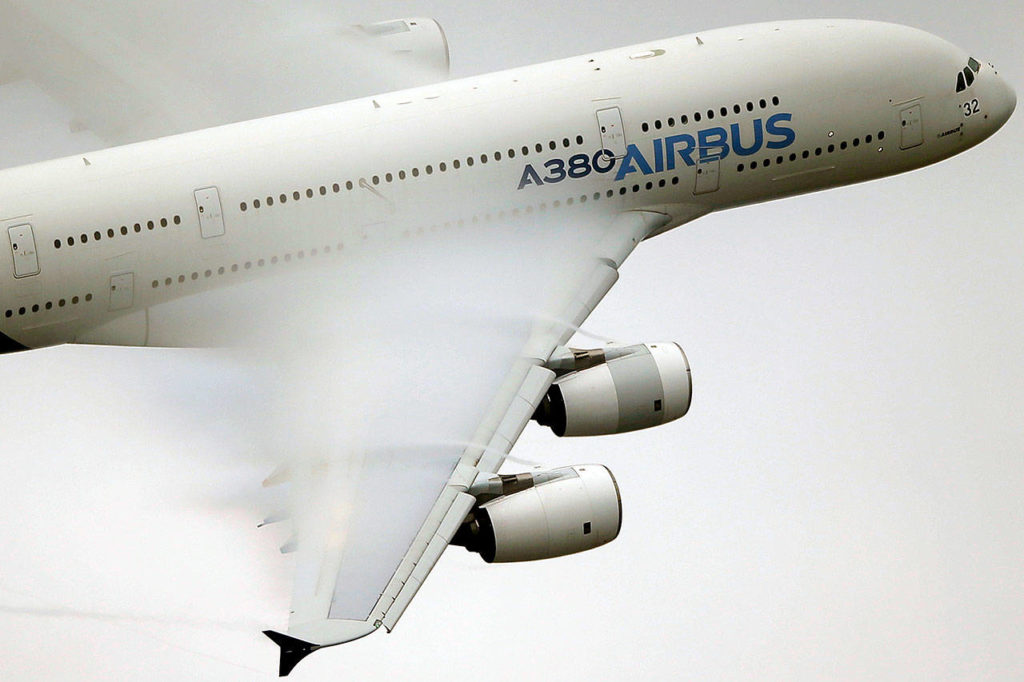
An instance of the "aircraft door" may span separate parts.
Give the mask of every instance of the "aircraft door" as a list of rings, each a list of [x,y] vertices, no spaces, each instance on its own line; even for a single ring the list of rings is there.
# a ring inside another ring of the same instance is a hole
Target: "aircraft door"
[[[600,109],[596,112],[602,143],[602,148],[611,152],[616,159],[624,157],[626,153],[626,145],[625,134],[620,109],[616,107]]]
[[[205,239],[221,236],[225,234],[225,228],[221,203],[218,190],[215,186],[194,191],[200,223],[201,235]]]
[[[110,294],[109,311],[115,311],[124,310],[129,308],[133,305],[134,297],[134,273],[124,273],[115,275],[110,278]]]
[[[14,278],[23,278],[39,274],[40,270],[32,226],[28,224],[13,226],[8,229],[14,264]]]
[[[696,180],[694,194],[705,194],[719,190],[719,181],[720,159],[716,158],[707,160],[697,164],[696,171]]]
[[[918,103],[900,110],[900,124],[901,128],[900,149],[909,149],[917,146],[923,144],[923,129],[921,115],[921,105]]]

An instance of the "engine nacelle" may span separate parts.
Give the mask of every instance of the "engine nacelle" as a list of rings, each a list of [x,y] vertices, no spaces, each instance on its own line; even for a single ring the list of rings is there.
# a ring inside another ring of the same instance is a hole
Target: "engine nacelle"
[[[476,507],[453,539],[452,544],[464,546],[470,551],[478,552],[487,563],[525,561],[551,558],[588,550],[610,542],[617,536],[621,527],[621,499],[616,481],[608,469],[600,465],[581,465],[515,477],[516,492],[498,497]]]
[[[692,388],[689,363],[682,349],[676,343],[654,343],[613,349],[616,353],[606,353],[610,359],[561,377],[552,385],[533,418],[559,436],[586,436],[615,434],[652,427],[678,419],[686,414],[691,404]],[[578,353],[578,357],[591,361],[596,351]]]

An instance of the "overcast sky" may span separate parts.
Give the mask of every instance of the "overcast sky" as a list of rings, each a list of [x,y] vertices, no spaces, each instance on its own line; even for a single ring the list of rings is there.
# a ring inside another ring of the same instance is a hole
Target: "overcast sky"
[[[1020,226],[1024,119],[1019,112],[993,139],[949,161],[899,177],[709,216],[640,247],[623,268],[621,281],[586,324],[590,333],[625,341],[678,341],[688,354],[696,386],[693,407],[685,419],[650,431],[600,439],[559,440],[538,426],[529,427],[513,454],[549,466],[599,461],[614,470],[623,494],[624,526],[615,543],[582,555],[533,564],[490,566],[459,548],[449,549],[395,630],[308,658],[292,675],[296,679],[507,680],[538,676],[567,679],[862,680],[1024,679],[1024,415],[1020,405],[1024,340],[1024,231]],[[4,431],[19,438],[0,475],[0,679],[274,679],[278,649],[258,633],[287,614],[288,565],[276,553],[277,537],[255,529],[244,482],[262,477],[261,465],[217,458],[246,440],[229,426],[249,408],[243,379],[201,353],[159,359],[62,349],[2,358]],[[1023,15],[1009,3],[991,3],[885,2],[610,3],[382,2],[349,12],[354,23],[414,15],[437,17],[447,31],[455,77],[739,23],[825,16],[869,18],[908,24],[933,32],[994,63],[1019,92],[1024,91]],[[89,407],[74,400],[81,382],[104,389]],[[0,139],[26,141],[11,120]]]

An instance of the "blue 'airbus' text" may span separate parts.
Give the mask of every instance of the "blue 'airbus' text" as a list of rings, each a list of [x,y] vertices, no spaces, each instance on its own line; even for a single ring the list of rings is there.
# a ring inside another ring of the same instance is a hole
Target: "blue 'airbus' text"
[[[738,156],[750,156],[766,148],[776,150],[787,148],[796,141],[796,133],[790,125],[792,113],[778,113],[766,119],[756,118],[751,123],[752,130],[741,130],[741,123],[733,123],[728,128],[721,126],[706,128],[693,134],[683,133],[652,140],[650,150],[645,154],[636,144],[629,144],[621,161],[613,158],[608,150],[600,150],[593,155],[578,154],[566,159],[556,158],[546,161],[541,167],[543,174],[531,163],[524,168],[518,190],[533,185],[555,184],[568,179],[582,179],[594,172],[604,174],[615,171],[615,181],[621,181],[633,173],[648,175],[674,170],[681,160],[687,166],[724,159],[732,153]]]

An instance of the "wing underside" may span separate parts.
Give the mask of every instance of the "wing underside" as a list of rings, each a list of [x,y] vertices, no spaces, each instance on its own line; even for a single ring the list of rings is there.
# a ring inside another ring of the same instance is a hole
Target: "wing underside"
[[[490,272],[505,276],[529,259],[531,281],[499,276],[491,280],[499,286],[482,286],[478,276],[463,284],[447,283],[454,290],[477,285],[488,305],[507,314],[482,326],[483,337],[467,329],[470,345],[491,344],[480,353],[465,352],[462,370],[472,381],[451,393],[432,394],[434,399],[451,402],[426,406],[428,414],[452,410],[469,416],[450,423],[457,428],[428,443],[361,453],[354,461],[309,463],[289,476],[305,501],[306,520],[296,520],[297,564],[292,613],[287,636],[267,632],[282,648],[282,675],[310,651],[363,637],[382,627],[392,630],[476,501],[467,491],[478,476],[497,472],[556,375],[543,366],[553,350],[566,342],[618,279],[618,267],[638,243],[666,220],[664,214],[631,211],[612,218],[578,215],[579,226],[560,231],[560,238],[523,238],[518,251],[487,252],[486,238],[469,246],[472,259],[485,259]],[[421,382],[440,381],[444,378],[405,374],[401,390],[430,393]],[[475,307],[460,296],[449,303],[461,312]],[[403,424],[415,429],[420,420],[411,413]],[[447,273],[458,272],[458,264],[448,262]],[[352,505],[336,505],[338,499],[355,500]],[[378,288],[375,295],[387,299],[389,293]],[[396,423],[392,436],[404,431]],[[449,376],[446,383],[458,385],[459,381]],[[434,325],[442,323],[433,309]],[[304,536],[303,527],[316,530]]]

